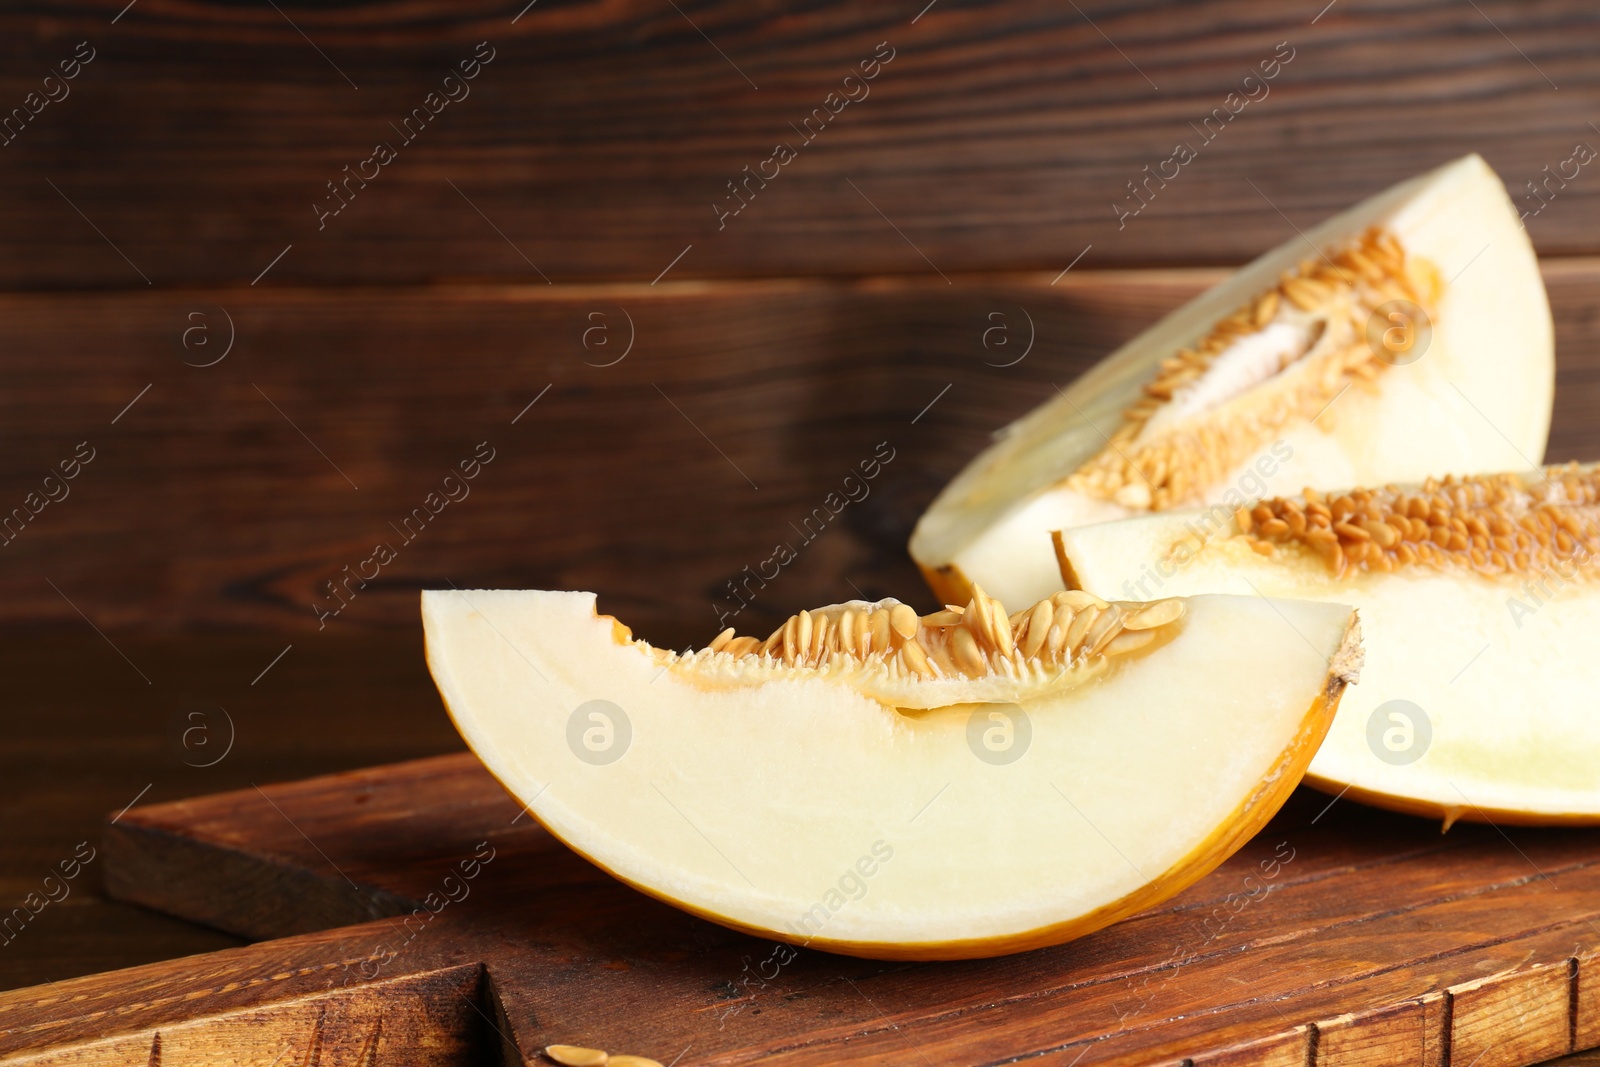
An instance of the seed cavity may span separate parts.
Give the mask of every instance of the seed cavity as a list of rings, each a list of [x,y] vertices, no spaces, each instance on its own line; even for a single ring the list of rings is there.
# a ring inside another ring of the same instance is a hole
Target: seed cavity
[[[1278,284],[1215,324],[1206,336],[1162,362],[1103,450],[1064,480],[1066,488],[1134,510],[1160,510],[1201,500],[1206,489],[1219,483],[1292,424],[1316,416],[1320,427],[1331,428],[1328,401],[1353,384],[1371,392],[1389,366],[1368,343],[1365,326],[1378,307],[1393,300],[1409,301],[1431,313],[1444,287],[1434,265],[1418,257],[1409,257],[1394,234],[1375,227],[1345,247],[1307,259],[1281,277]],[[1268,379],[1277,379],[1268,390],[1255,388]]]
[[[1176,633],[1185,611],[1181,599],[1123,604],[1103,601],[1081,590],[1063,591],[1009,616],[1001,603],[975,587],[971,601],[963,607],[951,606],[919,618],[911,606],[890,600],[876,603],[857,601],[799,612],[764,640],[723,631],[703,650],[682,654],[654,649],[654,656],[689,680],[711,685],[760,683],[780,671],[805,671],[843,681],[890,705],[907,708],[937,707],[980,698],[1011,699],[1098,674],[1106,660],[1143,649]]]
[[[1431,479],[1418,486],[1361,489],[1325,497],[1308,489],[1298,498],[1272,498],[1235,514],[1236,538],[1245,540],[1257,551],[1272,554],[1279,548],[1315,554],[1338,578],[1360,572],[1391,572],[1399,568],[1425,568],[1442,571],[1468,570],[1487,576],[1537,575],[1559,567],[1564,577],[1600,578],[1600,468],[1571,465],[1546,468],[1541,474],[1502,474]]]

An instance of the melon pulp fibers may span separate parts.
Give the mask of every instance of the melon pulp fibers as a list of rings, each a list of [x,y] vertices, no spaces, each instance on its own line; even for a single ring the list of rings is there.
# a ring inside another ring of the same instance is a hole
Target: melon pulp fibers
[[[920,520],[909,547],[938,596],[963,602],[973,581],[1007,602],[1026,603],[1059,588],[1048,531],[1155,511],[1320,488],[1418,480],[1443,470],[1466,474],[1522,467],[1543,457],[1553,396],[1552,325],[1532,247],[1498,178],[1478,156],[1469,156],[1383,192],[1260,258],[1126,344],[1061,393],[1009,427],[945,489]]]
[[[491,771],[559,839],[615,876],[658,898],[734,929],[839,952],[881,958],[964,958],[1020,951],[1084,934],[1174,894],[1219,864],[1270,817],[1299,779],[1360,659],[1352,611],[1341,606],[1224,596],[1123,606],[1068,592],[1011,616],[978,591],[971,602],[919,619],[905,604],[855,602],[801,614],[766,640],[723,633],[711,647],[683,655],[652,648],[596,609],[593,593],[535,591],[426,591],[421,602],[430,669],[459,731]]]
[[[1600,679],[1600,470],[1557,466],[1540,472],[1430,481],[1417,485],[1271,499],[1242,508],[1176,512],[1061,531],[1057,542],[1069,584],[1133,599],[1226,592],[1315,599],[1357,606],[1368,648],[1360,682],[1345,697],[1333,728],[1311,765],[1309,782],[1396,810],[1443,817],[1527,823],[1600,822],[1600,719],[1593,706]]]

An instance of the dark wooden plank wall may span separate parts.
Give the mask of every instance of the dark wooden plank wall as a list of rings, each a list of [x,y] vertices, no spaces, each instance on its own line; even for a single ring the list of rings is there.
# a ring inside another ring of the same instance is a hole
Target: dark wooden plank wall
[[[410,622],[414,587],[449,582],[592,586],[664,641],[703,638],[725,580],[758,561],[880,440],[896,451],[882,479],[744,617],[762,626],[805,602],[916,589],[899,549],[915,513],[989,433],[1209,277],[1114,273],[1108,268],[1238,262],[1386,183],[1469,150],[1482,150],[1517,189],[1600,136],[1600,78],[1589,58],[1600,39],[1600,14],[1581,2],[1264,4],[1223,0],[1076,5],[958,0],[894,5],[590,2],[271,5],[99,1],[14,6],[0,16],[0,98],[24,109],[0,133],[0,306],[0,514],[13,510],[86,440],[95,460],[4,549],[0,622],[77,618],[69,598],[100,624],[319,626],[318,593],[371,556],[378,540],[483,439],[498,457],[479,482],[340,613],[336,626]],[[1544,253],[1571,257],[1600,251],[1599,186],[1579,171],[1529,221]],[[1125,188],[1237,88],[1258,94],[1136,217]],[[727,187],[835,90],[861,96],[835,116],[734,215]],[[1563,373],[1583,384],[1593,351],[1589,265],[1580,257],[1561,274]],[[1583,395],[1563,394],[1555,455],[1584,454]],[[393,161],[361,167],[378,139],[397,146]],[[371,177],[328,193],[346,163]],[[1027,361],[1007,363],[1027,332],[1037,338]],[[547,384],[551,390],[516,426],[510,420]]]
[[[409,624],[419,583],[591,586],[660,640],[702,639],[716,620],[713,597],[745,565],[758,563],[881,440],[896,451],[882,478],[743,617],[760,626],[805,603],[919,588],[900,550],[914,515],[987,434],[1211,277],[1112,270],[1240,261],[1387,182],[1477,148],[1518,188],[1599,137],[1600,79],[1588,57],[1600,39],[1600,15],[1583,3],[1156,2],[1082,5],[954,0],[898,5],[593,2],[258,5],[121,1],[15,5],[0,15],[0,100],[43,109],[0,133],[0,352],[0,515],[20,506],[86,440],[95,460],[4,549],[0,622],[89,617],[102,625],[318,627],[318,593],[369,558],[380,539],[484,439],[497,462],[330,625]],[[1541,250],[1557,257],[1564,391],[1553,455],[1586,455],[1586,393],[1594,349],[1590,254],[1600,250],[1599,187],[1581,170],[1529,219]],[[1236,88],[1260,94],[1138,215],[1119,221],[1111,202]],[[719,221],[711,203],[835,89],[859,95],[735,214]],[[320,223],[312,206],[382,138],[399,154]],[[418,128],[391,130],[435,89],[461,96]],[[1027,360],[1005,368],[1025,332],[1037,338]]]
[[[9,617],[78,621],[69,597],[101,626],[232,624],[311,630],[414,621],[418,585],[513,585],[595,589],[644,632],[674,643],[710,637],[725,584],[788,540],[802,553],[739,620],[764,624],[804,602],[891,592],[927,599],[902,547],[918,510],[996,425],[1044,398],[1102,351],[1196,287],[1194,277],[1122,279],[1085,274],[1054,286],[1030,281],[894,282],[760,281],[578,289],[291,290],[15,297],[0,303],[0,421],[18,441],[16,505],[85,440],[95,458],[0,549],[12,557],[0,578]],[[884,459],[864,498],[846,507],[819,535],[803,521],[865,461]],[[413,514],[461,463],[493,457],[419,533]],[[381,542],[398,554],[367,587],[346,582]],[[212,367],[185,366],[221,355],[232,320],[234,351]]]
[[[538,0],[489,0],[261,4],[140,0],[112,24],[128,0],[32,0],[0,12],[0,107],[15,107],[86,40],[95,58],[0,151],[0,286],[34,289],[249,282],[287,247],[268,282],[393,283],[453,278],[650,280],[691,244],[674,277],[921,272],[1061,268],[1092,243],[1083,266],[1235,263],[1287,233],[1282,212],[1302,226],[1390,182],[1469,151],[1482,151],[1519,193],[1587,140],[1600,145],[1599,11],[1583,0],[1122,0],[941,0],[862,4],[725,0]],[[1544,252],[1575,255],[1600,247],[1600,181],[1582,170],[1532,223]],[[865,96],[838,113],[721,228],[713,203],[733,204],[726,185],[762,163],[833,92]],[[484,40],[492,60],[407,144],[395,128]],[[1183,139],[1199,156],[1122,227],[1113,206]],[[324,226],[312,208],[384,139],[399,153]],[[1194,129],[1235,91],[1256,94],[1209,144]],[[879,62],[869,84],[843,81],[864,62]],[[1244,80],[1277,61],[1265,85]]]
[[[302,290],[14,296],[0,302],[0,424],[6,437],[3,512],[46,490],[45,476],[86,444],[95,457],[25,526],[5,527],[0,616],[83,625],[78,609],[102,627],[226,625],[317,631],[414,623],[418,586],[512,586],[592,589],[645,636],[676,645],[713,636],[729,582],[788,542],[800,553],[734,622],[756,632],[805,605],[890,594],[932,604],[903,551],[908,530],[926,502],[997,426],[1042,401],[1104,351],[1215,277],[1215,271],[1074,273],[1053,287],[1046,276],[850,282],[791,280],[648,286]],[[1600,353],[1593,296],[1600,271],[1585,263],[1551,268],[1562,367],[1552,458],[1596,459]],[[891,457],[826,527],[804,521],[873,456]],[[461,462],[493,454],[471,481],[444,483]],[[195,368],[223,352],[231,321],[237,341],[221,363]],[[395,550],[392,563],[373,558],[380,543]]]

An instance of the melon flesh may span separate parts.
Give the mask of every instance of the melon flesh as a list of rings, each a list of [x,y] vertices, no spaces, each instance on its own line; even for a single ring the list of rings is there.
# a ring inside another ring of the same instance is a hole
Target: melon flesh
[[[1023,670],[1023,651],[984,646],[985,662],[963,672],[939,647],[931,621],[917,632],[929,648],[929,679],[889,666],[869,697],[859,683],[872,664],[831,655],[790,665],[781,656],[753,653],[739,666],[726,650],[679,655],[652,648],[596,609],[593,593],[535,591],[429,591],[421,600],[430,669],[459,731],[494,775],[559,839],[613,875],[662,900],[732,928],[833,951],[879,958],[963,958],[1021,951],[1087,933],[1182,890],[1232,853],[1273,813],[1296,784],[1360,659],[1352,612],[1343,606],[1224,596],[1196,597],[1143,648],[1104,661],[1088,654]],[[579,756],[570,720],[584,706],[606,708],[612,730],[629,736],[621,757],[604,763]],[[980,758],[979,750],[1007,752],[1020,736],[1019,707],[1032,737],[1013,761]],[[1010,703],[994,676],[1020,676]],[[859,612],[893,608],[885,603],[841,606]],[[923,683],[938,700],[904,695]],[[985,703],[947,703],[966,695]]]
[[[1449,557],[1482,550],[1487,565],[1439,560],[1376,566],[1328,557],[1300,543],[1278,543],[1264,556],[1228,509],[1175,512],[1061,531],[1057,542],[1071,585],[1131,599],[1217,593],[1259,594],[1352,604],[1360,611],[1367,652],[1360,682],[1346,694],[1333,728],[1310,766],[1309,783],[1399,811],[1457,820],[1527,823],[1600,822],[1600,720],[1592,706],[1600,684],[1600,555],[1600,477],[1592,470],[1561,468],[1544,473],[1509,475],[1372,491],[1374,499],[1448,497],[1484,481],[1501,487],[1503,514],[1526,519],[1520,545],[1500,552],[1504,566],[1494,563],[1496,536],[1464,533],[1472,548],[1432,554]],[[1543,550],[1524,533],[1538,520],[1562,539]],[[1494,507],[1444,508],[1451,517],[1492,516]],[[1423,542],[1413,517],[1410,546]]]
[[[1551,412],[1554,374],[1550,312],[1532,247],[1496,174],[1475,154],[1391,188],[1267,254],[1141,334],[1039,408],[1010,426],[947,487],[919,521],[909,547],[938,596],[961,601],[975,582],[1010,604],[1030,602],[1058,588],[1048,531],[1162,510],[1321,488],[1418,480],[1446,469],[1464,474],[1519,468],[1542,460]],[[1275,287],[1298,290],[1291,273],[1358,278],[1348,297],[1309,313],[1279,299],[1266,323],[1257,326],[1252,313]],[[1373,232],[1404,253],[1404,268],[1391,284],[1368,284],[1347,254]],[[1412,292],[1432,328],[1408,333],[1379,301],[1396,286]],[[1199,377],[1171,388],[1181,355],[1208,346],[1216,350]],[[1130,468],[1101,489],[1088,483],[1095,470]],[[1226,321],[1239,314],[1251,322],[1234,329]],[[1331,363],[1353,361],[1345,374]]]

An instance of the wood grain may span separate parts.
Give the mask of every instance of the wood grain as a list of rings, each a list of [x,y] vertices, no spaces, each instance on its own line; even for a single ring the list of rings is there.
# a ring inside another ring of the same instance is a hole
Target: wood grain
[[[800,555],[735,618],[742,631],[763,632],[797,609],[859,596],[895,595],[933,607],[903,550],[911,525],[932,496],[1004,423],[1030,409],[1119,343],[1221,275],[1212,271],[1157,271],[960,278],[954,286],[918,280],[782,281],[618,287],[487,287],[330,291],[303,290],[0,296],[0,515],[22,502],[83,441],[96,452],[62,501],[50,504],[3,548],[12,565],[0,571],[0,621],[82,622],[77,609],[108,631],[134,626],[259,626],[313,635],[384,624],[414,627],[419,586],[588,588],[646,638],[673,647],[708,641],[737,602],[727,584],[789,542]],[[1600,262],[1553,264],[1560,375],[1551,457],[1593,459],[1600,454]],[[893,457],[867,491],[808,544],[799,527],[880,444]],[[485,441],[494,458],[424,529],[403,525]],[[398,556],[364,587],[357,576],[381,542]],[[215,367],[185,366],[221,356],[232,323],[235,346]]]
[[[1310,1061],[1311,1051],[1310,1044],[1311,1032],[1308,1026],[1298,1026],[1286,1031],[1212,1051],[1202,1052],[1183,1061],[1195,1067],[1302,1067]]]
[[[1482,1063],[1486,1067],[1508,1067],[1547,1059],[1573,1050],[1574,1025],[1570,1002],[1574,988],[1575,966],[1571,961],[1560,961],[1490,976],[1451,989],[1451,1060]]]
[[[292,245],[262,284],[415,283],[439,279],[650,281],[691,245],[673,278],[1029,270],[1057,272],[1092,243],[1083,267],[1241,262],[1391,182],[1471,151],[1481,151],[1519,194],[1572,156],[1576,142],[1600,143],[1589,123],[1600,110],[1600,78],[1590,56],[1600,24],[1583,1],[1346,0],[1275,5],[1241,0],[1052,3],[1042,0],[880,5],[740,3],[590,0],[525,8],[525,0],[260,5],[144,0],[118,19],[124,1],[12,5],[0,19],[0,102],[14,108],[86,40],[96,57],[0,151],[0,288],[120,288],[249,282]],[[1600,253],[1600,182],[1583,172],[1550,193],[1531,229],[1545,254]],[[484,40],[495,57],[407,142],[399,127]],[[1182,142],[1198,154],[1122,225],[1115,207]],[[845,90],[858,96],[805,142],[801,124]],[[1258,96],[1205,140],[1201,123],[1245,89]],[[882,45],[894,55],[869,83],[844,84]],[[1293,58],[1263,85],[1244,83],[1278,52]],[[395,145],[394,162],[360,169],[379,140]],[[346,166],[372,177],[332,199],[327,183],[348,181]],[[349,199],[339,216],[320,221],[312,205]],[[781,140],[798,154],[788,165],[765,164]],[[721,224],[713,204],[749,204]]]
[[[294,930],[298,921],[265,900],[274,886],[291,887],[320,914],[306,879],[409,905],[439,885],[452,860],[492,843],[493,856],[459,900],[324,934],[300,933],[250,949],[257,954],[278,945],[303,968],[320,952],[344,975],[355,961],[381,959],[383,982],[478,961],[487,969],[495,1023],[524,1052],[557,1040],[671,1058],[692,1047],[689,1063],[897,1063],[920,1055],[938,1063],[991,1063],[1024,1055],[1045,1064],[1127,1064],[1178,1061],[1232,1065],[1491,1062],[1523,1065],[1572,1048],[1573,1034],[1589,1034],[1576,959],[1589,959],[1599,947],[1600,851],[1585,832],[1456,827],[1444,839],[1427,823],[1307,795],[1298,798],[1243,852],[1174,901],[1067,946],[995,960],[923,965],[873,963],[805,951],[758,988],[739,980],[772,946],[698,921],[630,891],[580,861],[552,878],[550,841],[468,756],[462,755],[132,810],[110,829],[121,842],[106,849],[116,891],[211,922],[232,912],[234,928]],[[69,1041],[80,1012],[37,1006],[23,990],[0,999],[0,1024],[14,1017],[32,1040],[53,1009],[61,1016],[51,1040]],[[1285,856],[1279,842],[1293,843],[1265,897],[1239,910],[1232,907],[1245,874],[1261,876],[1263,855]],[[236,854],[256,855],[267,892],[240,896],[228,868]],[[165,963],[124,976],[126,983],[214,981]],[[158,1008],[116,1024],[132,1034],[173,1025],[172,1012]],[[1219,932],[1200,922],[1219,908],[1236,916]],[[100,976],[83,988],[112,988],[116,976]]]
[[[0,645],[0,673],[6,680],[5,744],[0,746],[0,916],[14,921],[0,940],[0,988],[34,985],[238,945],[238,938],[106,897],[102,885],[112,838],[102,838],[104,818],[136,801],[147,804],[189,795],[250,786],[457,749],[462,743],[443,712],[421,657],[420,636],[400,630],[328,633],[318,642],[293,642],[277,634],[115,635],[115,649],[80,619],[73,626],[7,633]],[[17,931],[13,911],[82,845],[97,850],[62,899],[52,902]]]
[[[1343,1015],[1316,1023],[1316,1063],[1345,1067],[1379,1067],[1399,1063],[1415,1064],[1419,1067],[1442,1067],[1447,1061],[1444,1028],[1445,994],[1434,994],[1413,1000]]]
[[[217,953],[200,963],[181,961],[122,972],[116,982],[99,975],[33,991],[31,1003],[13,995],[0,1006],[0,1062],[35,1067],[113,1067],[159,1064],[175,1067],[223,1063],[243,1065],[347,1063],[367,1067],[384,1062],[449,1067],[486,1061],[485,1053],[497,1043],[486,1008],[483,968],[473,964],[424,970],[343,987],[331,983],[344,970],[353,948],[325,935],[317,939]]]

